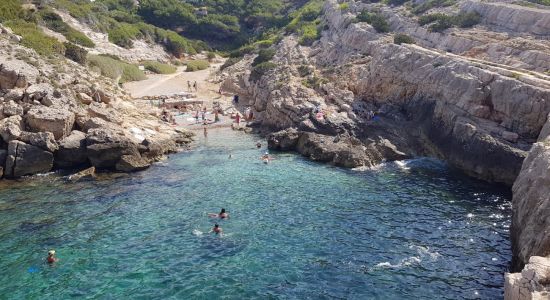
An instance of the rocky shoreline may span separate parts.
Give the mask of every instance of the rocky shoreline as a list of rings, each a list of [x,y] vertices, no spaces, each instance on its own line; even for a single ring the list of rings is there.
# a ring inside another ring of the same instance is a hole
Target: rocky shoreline
[[[145,169],[166,154],[174,152],[191,142],[193,134],[185,130],[178,129],[160,121],[157,115],[142,112],[131,103],[130,97],[110,80],[90,72],[78,64],[59,58],[41,58],[32,51],[12,42],[18,38],[3,26],[0,30],[0,91],[0,177],[8,179],[48,172],[59,169],[71,169],[75,170],[93,167],[97,169],[121,172],[131,172]]]
[[[417,32],[417,45],[393,44],[366,23],[353,23],[354,15],[370,5],[348,0],[349,10],[344,12],[336,1],[327,1],[323,10],[321,39],[309,47],[301,46],[295,36],[287,36],[275,47],[274,68],[258,79],[252,76],[254,55],[249,55],[220,75],[225,79],[223,87],[240,95],[244,106],[252,106],[258,119],[253,125],[266,134],[271,149],[298,152],[312,159],[346,167],[371,167],[384,161],[420,156],[436,157],[476,178],[513,186],[513,222],[511,230],[514,257],[512,271],[520,271],[532,256],[549,256],[548,222],[550,198],[548,165],[550,152],[548,143],[550,104],[550,81],[547,75],[530,71],[540,69],[545,59],[527,60],[523,54],[509,52],[506,60],[502,57],[502,52],[492,52],[493,43],[484,48],[482,41],[472,42],[480,32],[489,32],[496,27],[534,36],[524,38],[543,47],[549,46],[539,37],[544,22],[533,23],[528,27],[519,19],[528,17],[530,10],[521,7],[468,1],[460,7],[467,12],[483,6],[484,29],[473,29],[470,36],[454,31],[445,33],[419,34],[425,29],[405,20],[399,9],[382,8],[384,15],[392,20],[392,29],[404,32]],[[528,280],[539,282],[520,294],[542,293],[548,295],[550,283],[540,276],[534,279],[532,275]],[[454,46],[459,55],[429,48],[435,38]],[[509,24],[500,24],[504,20],[494,17],[492,11],[515,10],[515,20]],[[523,58],[522,68],[497,64],[493,61],[511,61]],[[469,52],[484,49],[485,60],[473,59]],[[545,19],[550,12],[538,9]],[[513,298],[508,291],[507,299],[531,299]],[[505,48],[507,41],[497,45]],[[513,35],[508,42],[516,41]],[[509,274],[506,282],[515,275]]]

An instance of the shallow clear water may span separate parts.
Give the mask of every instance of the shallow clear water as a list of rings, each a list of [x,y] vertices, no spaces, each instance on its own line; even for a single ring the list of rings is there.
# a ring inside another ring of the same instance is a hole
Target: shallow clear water
[[[453,172],[440,162],[428,159],[420,159],[382,165],[378,170],[362,171],[347,170],[308,161],[294,154],[276,154],[277,159],[268,166],[260,162],[260,150],[254,149],[255,137],[225,130],[211,130],[206,141],[202,138],[195,150],[178,154],[144,172],[109,180],[71,184],[49,179],[7,186],[0,190],[0,299],[56,299],[73,298],[124,299],[131,298],[222,299],[415,299],[493,299],[502,297],[503,274],[511,257],[508,233],[510,208],[508,192]],[[222,206],[230,212],[231,219],[219,222],[227,235],[222,238],[206,233],[215,221],[205,216],[210,212],[217,212]],[[56,249],[60,260],[54,267],[43,263],[45,253],[51,248]]]

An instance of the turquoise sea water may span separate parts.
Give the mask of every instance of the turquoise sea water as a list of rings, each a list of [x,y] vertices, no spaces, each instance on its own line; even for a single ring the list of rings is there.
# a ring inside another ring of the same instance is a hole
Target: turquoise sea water
[[[201,136],[195,150],[175,155],[143,172],[113,179],[69,184],[46,177],[37,181],[5,185],[0,191],[0,299],[57,299],[78,298],[101,299],[497,299],[502,297],[503,274],[511,256],[508,235],[510,209],[509,196],[506,191],[463,176],[435,160],[421,159],[385,164],[376,170],[354,171],[308,161],[297,155],[277,153],[275,161],[266,166],[260,160],[261,151],[255,148],[256,137],[221,129],[210,131],[206,140]],[[207,217],[207,213],[219,211],[222,206],[229,211],[231,219],[219,222],[227,235],[221,238],[207,233],[215,221]],[[44,264],[45,255],[50,248],[56,249],[60,261],[53,266]]]

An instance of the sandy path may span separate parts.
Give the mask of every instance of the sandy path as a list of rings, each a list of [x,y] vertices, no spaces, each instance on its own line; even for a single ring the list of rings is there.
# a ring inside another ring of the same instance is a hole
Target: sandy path
[[[188,92],[188,87],[187,83],[188,81],[192,84],[196,81],[198,85],[197,99],[202,100],[210,107],[213,101],[223,101],[221,102],[231,101],[230,96],[220,96],[218,92],[220,85],[211,81],[212,76],[219,68],[222,64],[214,64],[208,69],[195,72],[185,72],[185,67],[178,68],[177,72],[173,74],[163,75],[158,74],[150,75],[146,80],[135,82],[131,82],[124,84],[124,88],[135,98],[141,98],[145,96],[152,96],[171,95],[182,92]]]

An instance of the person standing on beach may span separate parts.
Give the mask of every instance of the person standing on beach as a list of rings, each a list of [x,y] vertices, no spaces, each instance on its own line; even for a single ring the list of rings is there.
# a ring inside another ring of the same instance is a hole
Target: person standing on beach
[[[199,122],[199,110],[197,110],[195,116],[196,124],[200,123]]]
[[[236,121],[237,125],[240,125],[240,115],[238,112],[236,115]]]
[[[187,81],[188,91],[189,92],[191,92],[191,84],[189,80]]]
[[[216,124],[218,122],[220,122],[219,113],[217,109],[216,109],[214,113],[215,115],[215,120]]]
[[[198,85],[196,81],[195,81],[193,85],[193,86],[195,90],[195,92],[198,92]]]

